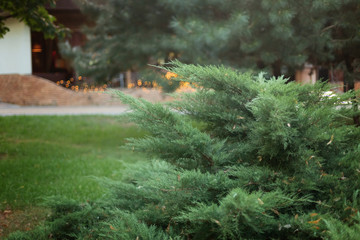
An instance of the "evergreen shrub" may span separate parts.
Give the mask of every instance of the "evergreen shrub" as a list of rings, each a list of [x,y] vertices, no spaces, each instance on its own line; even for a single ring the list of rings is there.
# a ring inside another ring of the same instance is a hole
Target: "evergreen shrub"
[[[125,172],[122,181],[101,180],[109,189],[109,194],[95,202],[79,203],[70,200],[54,199],[51,203],[53,213],[44,226],[27,233],[14,233],[9,239],[187,239],[358,239],[360,228],[359,197],[360,175],[360,130],[352,120],[359,111],[343,101],[359,101],[353,91],[334,97],[328,97],[323,94],[330,89],[328,84],[302,85],[279,78],[265,79],[261,74],[257,76],[238,72],[226,67],[184,65],[175,61],[167,70],[177,74],[176,81],[187,81],[197,88],[197,92],[181,94],[180,100],[165,106],[130,97],[118,92],[121,99],[132,107],[131,119],[150,133],[142,139],[130,139],[128,146],[136,151],[149,152],[149,161],[130,166]]]

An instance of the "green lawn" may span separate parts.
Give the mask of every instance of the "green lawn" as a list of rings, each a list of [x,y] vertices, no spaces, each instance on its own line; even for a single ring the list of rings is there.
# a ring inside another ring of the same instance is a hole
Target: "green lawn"
[[[121,148],[126,138],[143,136],[145,134],[132,125],[123,123],[117,117],[99,116],[13,116],[0,118],[0,211],[6,208],[19,209],[39,205],[46,196],[59,195],[83,201],[95,199],[103,194],[104,190],[91,176],[118,178],[124,163],[129,163],[140,160],[142,156]]]
[[[125,165],[143,159],[143,156],[122,148],[125,142],[125,138],[142,136],[146,134],[133,125],[120,121],[119,117],[105,116],[13,116],[9,117],[0,117],[0,239],[16,230],[27,230],[32,228],[43,220],[48,213],[47,209],[41,206],[47,196],[62,196],[82,201],[94,200],[106,192],[92,176],[116,179],[121,177],[121,171]]]

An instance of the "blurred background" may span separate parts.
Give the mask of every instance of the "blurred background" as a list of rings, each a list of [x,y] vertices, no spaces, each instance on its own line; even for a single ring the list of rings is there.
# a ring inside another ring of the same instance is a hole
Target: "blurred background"
[[[288,80],[303,83],[314,83],[318,81],[327,81],[334,85],[334,92],[341,92],[360,88],[360,24],[359,1],[313,0],[302,1],[286,0],[237,1],[233,0],[223,1],[212,0],[200,1],[157,0],[152,1],[92,0],[56,0],[30,1],[17,7],[15,2],[7,0],[0,6],[2,29],[7,28],[0,40],[0,101],[19,104],[46,105],[61,105],[61,100],[34,101],[14,100],[14,95],[23,95],[8,93],[15,88],[31,82],[26,88],[30,94],[50,82],[73,91],[83,93],[104,91],[108,88],[152,88],[162,86],[163,90],[174,91],[179,85],[164,77],[165,72],[151,66],[161,66],[176,59],[186,63],[225,65],[241,71],[264,72],[269,76],[286,76]],[[40,78],[48,80],[39,85]],[[81,102],[78,98],[70,102]]]

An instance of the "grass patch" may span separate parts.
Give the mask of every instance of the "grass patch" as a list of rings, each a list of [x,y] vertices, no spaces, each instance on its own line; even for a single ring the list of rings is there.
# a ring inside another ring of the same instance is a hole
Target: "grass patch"
[[[40,207],[28,207],[22,210],[10,210],[0,211],[0,239],[7,236],[11,233],[17,231],[28,231],[32,229],[40,223],[43,222],[50,213],[48,209]]]
[[[119,172],[122,168],[124,163],[137,162],[142,156],[121,148],[127,137],[139,137],[145,134],[132,125],[120,123],[118,117],[102,116],[13,116],[11,117],[0,117],[0,209],[4,210],[5,208],[18,209],[40,204],[45,196],[59,195],[82,201],[96,199],[105,192],[98,183],[89,176],[107,177],[113,179],[120,177]]]
[[[141,160],[143,156],[121,148],[128,137],[140,137],[146,134],[134,125],[119,121],[119,117],[109,116],[12,116],[8,117],[0,117],[0,239],[17,230],[29,230],[44,220],[48,214],[48,210],[40,205],[47,196],[57,195],[82,201],[94,200],[106,192],[102,187],[92,176],[114,179],[120,178],[124,163],[130,163]]]

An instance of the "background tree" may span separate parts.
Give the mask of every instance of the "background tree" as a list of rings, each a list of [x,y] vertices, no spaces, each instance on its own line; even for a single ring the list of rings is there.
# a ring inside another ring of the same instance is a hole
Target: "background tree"
[[[45,8],[46,5],[55,6],[55,0],[0,0],[0,38],[3,38],[6,33],[10,30],[5,24],[5,20],[9,18],[15,18],[26,23],[33,31],[39,31],[43,32],[45,37],[49,38],[57,36],[60,37],[64,37],[68,30],[60,25],[55,24],[56,20],[54,16],[50,15]]]
[[[342,66],[349,74],[356,72],[360,51],[360,3],[356,0],[309,0],[305,1],[285,0],[238,1],[232,0],[225,1],[215,0],[196,1],[162,0],[149,1],[83,0],[82,5],[84,13],[89,15],[96,22],[95,26],[86,30],[88,42],[81,51],[77,52],[75,64],[77,70],[82,74],[94,76],[99,79],[110,78],[122,71],[129,69],[139,70],[148,63],[160,63],[176,58],[188,63],[211,64],[223,64],[236,68],[259,69],[264,70],[276,76],[283,74],[291,75],[306,62],[313,64],[316,71],[319,67],[333,68]]]

